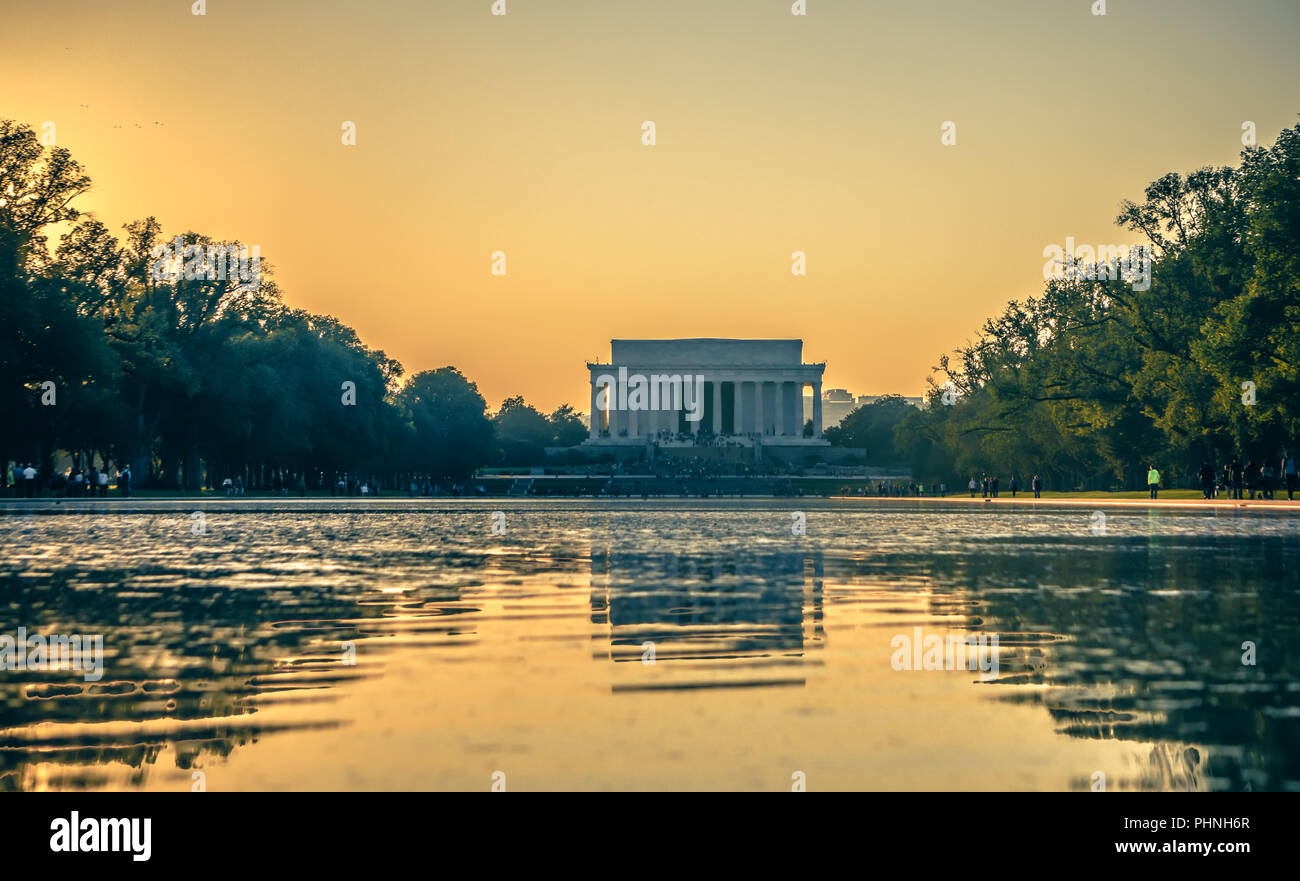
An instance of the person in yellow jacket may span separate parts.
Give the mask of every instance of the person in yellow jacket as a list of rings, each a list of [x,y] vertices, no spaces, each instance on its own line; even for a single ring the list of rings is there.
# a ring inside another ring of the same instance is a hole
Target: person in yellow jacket
[[[1147,477],[1147,481],[1149,489],[1149,494],[1151,499],[1157,499],[1158,486],[1160,481],[1160,474],[1153,464],[1151,465]]]

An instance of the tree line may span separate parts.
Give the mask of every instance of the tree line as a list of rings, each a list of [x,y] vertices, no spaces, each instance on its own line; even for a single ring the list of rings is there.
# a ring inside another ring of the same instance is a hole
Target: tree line
[[[1147,466],[1154,463],[1170,482],[1188,485],[1203,462],[1222,465],[1235,455],[1276,466],[1284,451],[1294,451],[1300,414],[1300,125],[1283,131],[1272,147],[1247,147],[1236,166],[1167,174],[1146,187],[1142,201],[1123,201],[1115,224],[1145,239],[1153,256],[1149,284],[1083,274],[1048,279],[1040,295],[1009,303],[1001,314],[986,321],[973,340],[940,359],[930,379],[927,409],[909,408],[898,399],[886,399],[854,412],[832,436],[838,443],[866,447],[872,459],[907,463],[918,478],[963,486],[971,474],[1042,475],[1051,489],[1138,489],[1144,485]]]
[[[152,216],[125,225],[120,236],[73,204],[92,184],[66,148],[43,145],[29,126],[0,119],[0,408],[0,457],[50,471],[60,451],[82,467],[131,466],[137,486],[195,489],[238,474],[248,488],[349,474],[455,482],[492,463],[540,464],[547,446],[571,446],[587,435],[584,415],[566,404],[547,415],[512,396],[492,415],[474,383],[451,365],[405,378],[403,367],[336,319],[285,305],[270,267],[263,264],[255,285],[237,273],[204,272],[214,255],[241,253],[242,245],[189,232],[169,238]],[[1051,489],[1139,489],[1151,463],[1174,481],[1185,481],[1205,460],[1218,464],[1235,455],[1271,462],[1296,443],[1300,366],[1300,125],[1283,131],[1272,147],[1247,147],[1238,166],[1164,175],[1146,188],[1141,202],[1123,201],[1116,225],[1145,238],[1153,254],[1149,284],[1092,273],[1048,279],[1041,294],[1010,303],[965,345],[938,360],[923,411],[890,397],[859,409],[826,435],[838,444],[867,448],[871,461],[910,466],[917,479],[963,484],[972,473],[1042,474]],[[160,254],[174,256],[199,272],[158,272]]]
[[[92,187],[90,178],[66,148],[42,144],[30,126],[0,119],[0,409],[0,457],[9,464],[32,464],[48,477],[60,452],[71,457],[74,467],[131,468],[135,485],[194,490],[236,475],[250,488],[330,481],[344,473],[399,485],[415,475],[437,482],[463,481],[478,468],[498,462],[540,463],[545,446],[577,444],[587,433],[584,416],[567,405],[545,415],[516,396],[491,415],[475,384],[452,365],[418,373],[405,380],[401,363],[365,345],[354,330],[334,318],[287,306],[267,264],[251,285],[246,274],[207,271],[216,255],[248,252],[241,242],[219,241],[191,231],[169,238],[153,216],[126,224],[119,236],[74,202]],[[185,257],[170,271],[159,272],[160,259]],[[184,245],[184,255],[172,253],[172,243]]]

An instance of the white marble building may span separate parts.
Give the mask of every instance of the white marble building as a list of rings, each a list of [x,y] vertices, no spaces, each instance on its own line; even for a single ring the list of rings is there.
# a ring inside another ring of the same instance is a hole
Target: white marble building
[[[703,339],[612,340],[610,363],[589,363],[591,434],[585,443],[595,445],[687,441],[701,433],[751,443],[787,446],[826,446],[822,433],[822,379],[825,363],[802,363],[802,340]],[[804,386],[812,386],[812,437],[804,437]]]

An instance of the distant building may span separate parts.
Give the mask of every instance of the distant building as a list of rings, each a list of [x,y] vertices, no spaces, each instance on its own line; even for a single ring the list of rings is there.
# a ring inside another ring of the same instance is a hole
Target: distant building
[[[590,436],[583,444],[596,446],[688,442],[699,436],[730,439],[739,445],[826,447],[829,443],[822,437],[821,384],[825,363],[803,363],[801,339],[700,339],[612,340],[609,363],[588,362],[590,390]],[[803,388],[810,385],[816,405],[805,415]],[[813,422],[810,436],[803,435],[807,419]]]
[[[847,415],[857,406],[853,395],[846,390],[841,388],[827,389],[823,394],[823,419],[825,427],[831,427],[838,426]],[[805,413],[812,402],[808,399],[805,403]]]
[[[883,395],[863,395],[855,397],[847,390],[840,388],[824,390],[822,397],[822,407],[823,425],[827,428],[838,426],[853,410],[887,397]],[[907,403],[920,409],[924,409],[929,405],[924,397],[902,396]],[[803,403],[805,421],[811,417],[812,401],[811,396],[805,396]]]

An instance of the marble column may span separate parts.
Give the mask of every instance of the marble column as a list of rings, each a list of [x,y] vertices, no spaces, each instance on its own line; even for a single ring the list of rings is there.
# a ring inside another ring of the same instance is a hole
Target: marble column
[[[733,434],[740,435],[744,433],[742,394],[743,383],[737,379],[733,379],[732,383],[733,391]]]
[[[720,381],[716,376],[712,378],[713,394],[712,393],[713,402],[712,412],[713,430],[713,434],[718,435],[722,434],[723,425],[722,412],[722,386]]]
[[[784,389],[784,381],[778,381],[774,383],[774,435],[781,436],[785,434]]]
[[[813,383],[813,436],[816,438],[822,438],[822,382],[819,380]]]
[[[594,379],[590,383],[591,389],[590,402],[590,439],[597,439],[599,436],[600,420],[600,413],[598,406],[599,388]]]
[[[764,383],[760,380],[753,383],[755,390],[755,431],[760,435],[765,435],[765,420],[763,396],[763,387]]]

